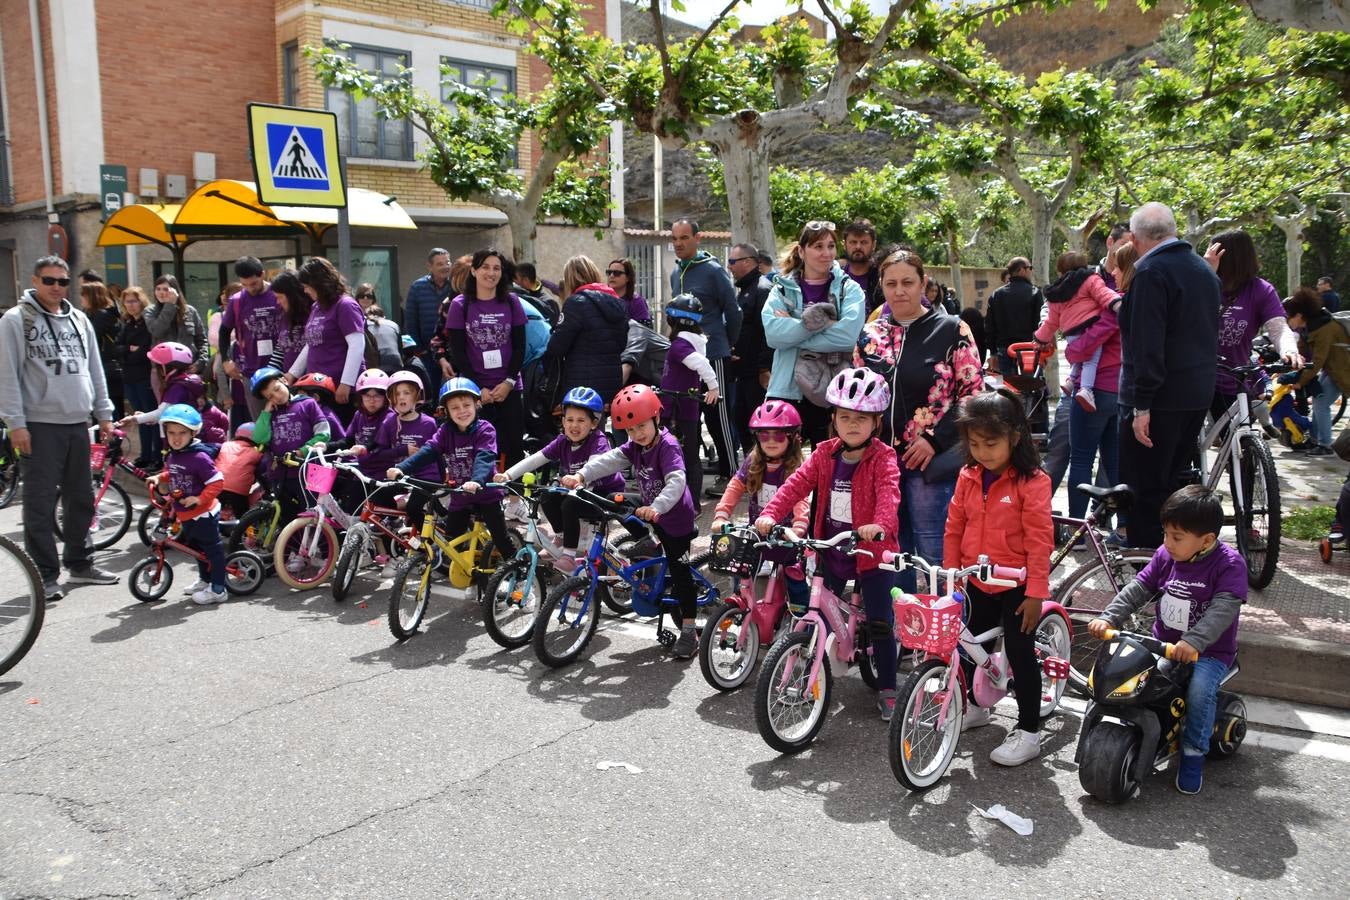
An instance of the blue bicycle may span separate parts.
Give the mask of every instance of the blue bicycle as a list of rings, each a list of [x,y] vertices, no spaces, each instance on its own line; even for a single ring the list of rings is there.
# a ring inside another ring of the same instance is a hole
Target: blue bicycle
[[[669,648],[678,635],[664,626],[665,615],[671,614],[673,621],[678,613],[678,601],[665,595],[668,579],[668,564],[664,555],[625,560],[625,551],[637,558],[646,542],[641,541],[624,551],[617,549],[607,538],[608,528],[597,528],[584,560],[580,561],[574,574],[550,591],[539,610],[532,641],[537,658],[547,666],[557,668],[572,662],[584,651],[598,628],[601,593],[617,588],[630,591],[633,612],[642,617],[656,617],[658,642]],[[618,522],[633,535],[646,532],[646,525],[634,515],[636,505],[626,499],[610,499],[583,488],[572,493],[599,509],[607,522]],[[700,608],[720,602],[720,593],[695,567],[697,559],[690,564],[698,593],[697,603]]]

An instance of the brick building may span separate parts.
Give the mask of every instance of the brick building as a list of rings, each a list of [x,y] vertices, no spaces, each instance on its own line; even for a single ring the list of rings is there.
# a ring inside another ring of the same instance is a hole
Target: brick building
[[[350,44],[353,58],[368,69],[394,75],[400,66],[412,68],[414,84],[434,96],[441,92],[440,66],[448,63],[470,84],[488,77],[495,89],[526,94],[547,84],[549,71],[504,24],[488,15],[489,0],[223,0],[213,4],[149,0],[0,0],[0,306],[9,306],[27,282],[30,261],[49,250],[49,220],[65,228],[73,267],[104,269],[103,252],[95,246],[101,219],[100,165],[125,166],[129,178],[124,202],[175,203],[203,182],[220,177],[252,181],[244,110],[250,100],[329,109],[338,114],[342,150],[348,157],[348,184],[392,194],[419,225],[417,232],[353,229],[353,281],[374,281],[387,305],[397,311],[408,283],[425,272],[426,250],[441,245],[456,255],[488,245],[511,246],[504,216],[493,209],[450,201],[416,162],[421,139],[406,122],[380,120],[369,102],[358,104],[319,83],[299,50],[327,40]],[[279,264],[296,254],[293,241],[242,240],[198,243],[187,249],[187,293],[203,308],[230,273],[228,263],[245,251]],[[555,277],[567,257],[583,251],[602,261],[623,251],[621,213],[616,212],[599,241],[591,230],[544,223],[539,230],[540,273]],[[153,246],[133,249],[129,261],[130,281],[144,285],[171,268],[169,252]],[[597,0],[587,20],[618,37],[618,0]],[[514,164],[527,173],[538,146],[529,138],[520,144]],[[622,167],[622,142],[615,140],[613,164]],[[621,179],[615,179],[615,209],[622,210]]]

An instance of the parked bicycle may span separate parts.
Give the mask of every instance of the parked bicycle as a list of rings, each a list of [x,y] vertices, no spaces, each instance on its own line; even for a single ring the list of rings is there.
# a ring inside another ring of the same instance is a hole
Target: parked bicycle
[[[90,546],[95,550],[107,549],[117,543],[127,532],[133,519],[133,505],[127,491],[114,480],[114,474],[119,469],[133,476],[140,484],[150,477],[149,473],[127,461],[124,454],[125,432],[115,428],[108,437],[106,444],[96,441],[96,431],[91,428],[90,462],[94,496],[94,513],[89,532]],[[64,542],[64,515],[58,492],[58,499],[53,513],[54,531]]]
[[[32,649],[41,629],[45,615],[45,594],[42,579],[34,563],[21,548],[8,538],[0,536],[0,676],[11,669]]]
[[[199,562],[206,561],[206,555],[201,551],[178,540],[182,524],[175,520],[171,507],[162,507],[162,520],[152,531],[156,536],[151,545],[149,555],[132,569],[128,577],[128,586],[132,594],[141,602],[152,602],[162,599],[172,586],[174,575],[172,565],[167,562],[167,553],[171,550],[180,552]],[[226,590],[235,595],[247,595],[255,592],[266,576],[266,567],[259,555],[247,550],[241,550],[226,555]]]
[[[346,529],[355,521],[355,517],[343,510],[332,492],[340,472],[359,481],[368,496],[379,483],[367,477],[356,466],[341,462],[341,458],[355,455],[352,450],[340,450],[329,454],[319,446],[310,446],[301,464],[301,475],[304,494],[313,498],[311,507],[283,526],[276,536],[273,551],[273,566],[278,577],[288,586],[302,590],[320,586],[332,575]]]
[[[0,509],[8,507],[17,494],[21,473],[21,463],[19,454],[13,447],[9,437],[9,430],[4,424],[0,422]]]
[[[563,555],[561,543],[548,538],[539,528],[542,498],[549,493],[565,493],[566,489],[555,487],[539,487],[534,473],[525,473],[519,482],[497,482],[519,497],[524,506],[525,535],[521,546],[514,557],[498,566],[485,585],[481,601],[484,625],[490,637],[503,648],[517,648],[531,642],[540,609],[546,595],[549,582],[560,575],[552,563]]]

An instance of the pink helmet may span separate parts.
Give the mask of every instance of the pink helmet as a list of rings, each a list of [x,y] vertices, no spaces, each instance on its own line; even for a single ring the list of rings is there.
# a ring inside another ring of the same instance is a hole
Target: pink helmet
[[[407,383],[413,386],[417,391],[420,396],[424,391],[423,383],[419,376],[414,372],[407,370],[400,370],[387,377],[386,392],[392,391],[393,387],[400,383]]]
[[[866,368],[850,368],[841,372],[831,380],[827,389],[826,396],[827,403],[834,407],[867,413],[884,413],[890,404],[890,391],[884,377]]]
[[[358,376],[355,386],[356,393],[360,394],[367,390],[376,390],[387,391],[390,383],[390,377],[382,369],[373,368],[365,371]]]
[[[797,410],[787,401],[770,399],[759,406],[753,411],[749,424],[750,430],[769,429],[799,429],[802,424],[802,420]]]
[[[163,366],[174,364],[189,366],[194,362],[194,355],[192,350],[183,344],[175,342],[164,342],[155,345],[146,355],[150,361]]]

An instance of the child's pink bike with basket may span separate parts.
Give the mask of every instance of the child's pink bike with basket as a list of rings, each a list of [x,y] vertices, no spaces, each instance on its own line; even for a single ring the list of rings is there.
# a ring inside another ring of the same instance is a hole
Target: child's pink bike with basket
[[[893,589],[897,638],[906,649],[923,651],[925,656],[899,688],[886,748],[894,777],[911,790],[926,790],[942,778],[951,764],[961,732],[968,692],[980,707],[991,708],[1014,689],[1002,652],[986,653],[981,643],[1003,637],[1001,625],[973,636],[963,623],[964,596],[956,589],[959,580],[971,577],[990,585],[1013,587],[1025,582],[1026,570],[993,565],[982,555],[976,565],[960,569],[946,569],[909,554],[887,553],[882,558],[901,570],[912,567],[929,579],[930,594],[908,595]],[[1057,603],[1046,601],[1035,634],[1035,652],[1043,673],[1040,715],[1045,718],[1056,710],[1068,682],[1072,645],[1072,626],[1066,611]],[[969,687],[959,659],[964,653],[976,666],[973,685]]]

